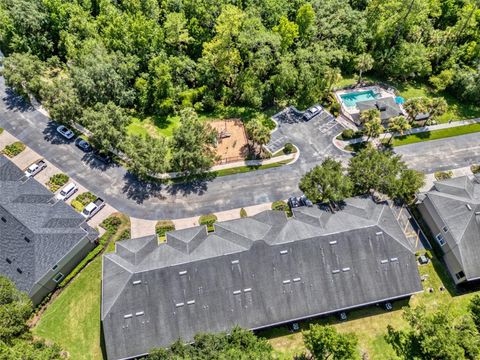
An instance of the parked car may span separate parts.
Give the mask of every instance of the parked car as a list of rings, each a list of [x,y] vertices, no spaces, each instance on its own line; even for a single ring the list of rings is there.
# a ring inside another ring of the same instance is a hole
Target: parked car
[[[78,191],[78,187],[75,183],[71,182],[62,188],[58,194],[56,195],[56,199],[65,201]]]
[[[91,145],[85,140],[79,137],[75,141],[75,145],[83,151],[86,152],[91,152],[93,149]]]
[[[296,208],[301,206],[297,198],[298,197],[290,197],[288,200],[288,204],[291,209]]]
[[[301,206],[313,207],[313,202],[306,197],[306,195],[303,195],[298,199]]]
[[[100,150],[94,150],[93,155],[94,158],[102,162],[107,165],[112,163],[113,161],[111,157],[109,155],[99,151]]]
[[[43,160],[41,160],[29,166],[25,172],[25,176],[29,177],[33,177],[41,171],[47,167],[47,165],[45,161]]]
[[[69,129],[63,125],[59,125],[56,130],[60,134],[65,138],[69,140],[73,138],[75,134]]]
[[[87,220],[91,218],[102,209],[105,205],[105,201],[102,199],[98,197],[96,200],[86,205],[82,212],[82,214]]]

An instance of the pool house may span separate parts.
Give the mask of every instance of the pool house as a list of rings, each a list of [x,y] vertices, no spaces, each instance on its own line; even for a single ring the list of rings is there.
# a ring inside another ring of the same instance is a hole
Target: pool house
[[[361,125],[360,116],[361,112],[374,108],[379,110],[382,122],[386,123],[390,118],[405,114],[402,106],[404,99],[398,96],[396,96],[393,89],[385,89],[380,86],[371,86],[353,89],[344,89],[335,92],[336,99],[341,105],[341,112],[343,116],[357,125]]]

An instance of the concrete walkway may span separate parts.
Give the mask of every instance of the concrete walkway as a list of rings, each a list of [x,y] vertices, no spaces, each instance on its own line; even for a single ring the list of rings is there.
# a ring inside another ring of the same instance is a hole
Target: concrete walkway
[[[157,221],[153,220],[149,220],[141,219],[130,217],[131,229],[131,238],[137,238],[155,234],[155,228]]]
[[[403,135],[408,135],[420,133],[425,132],[438,130],[463,126],[480,123],[480,118],[476,118],[474,119],[464,120],[447,123],[439,124],[416,128],[413,128],[407,131],[405,131]],[[344,147],[348,145],[357,143],[366,142],[368,138],[367,135],[359,138],[348,140],[337,140],[337,143],[341,146],[343,145]],[[389,133],[383,133],[376,139],[383,139],[390,138],[391,134]],[[398,136],[399,134],[395,132],[394,136]],[[370,141],[374,141],[371,138]]]

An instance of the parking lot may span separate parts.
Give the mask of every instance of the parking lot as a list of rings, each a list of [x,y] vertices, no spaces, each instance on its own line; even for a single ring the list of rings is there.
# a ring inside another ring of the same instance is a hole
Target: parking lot
[[[287,143],[293,143],[299,148],[302,154],[301,161],[306,163],[317,162],[326,156],[347,157],[333,145],[332,138],[336,135],[341,133],[344,128],[331,114],[324,110],[309,120],[307,120],[303,117],[303,113],[293,108],[276,115],[274,118],[277,123],[278,127],[272,134],[272,138],[267,147],[273,154],[278,151]]]
[[[63,172],[50,162],[33,150],[27,146],[22,152],[10,159],[10,160],[22,170],[26,170],[29,166],[38,161],[43,159],[47,164],[46,168],[42,170],[34,176],[35,180],[47,188],[50,179],[53,175],[62,173]],[[114,208],[107,204],[106,204],[104,208],[94,216],[88,220],[89,225],[95,228],[106,218],[116,211]],[[6,146],[11,144],[19,140],[6,131],[0,134],[0,151]],[[87,192],[88,190],[80,184],[74,179],[70,179],[69,182],[74,182],[78,188],[77,192],[66,201],[69,205],[73,199],[80,194]],[[60,188],[56,193],[57,193],[62,189]]]

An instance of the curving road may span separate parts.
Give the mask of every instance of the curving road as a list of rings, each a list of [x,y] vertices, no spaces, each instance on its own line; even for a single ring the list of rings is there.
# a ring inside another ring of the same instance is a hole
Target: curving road
[[[269,202],[285,198],[298,191],[298,181],[304,173],[327,156],[343,157],[347,156],[331,144],[332,136],[342,131],[340,125],[336,125],[325,132],[321,123],[314,122],[282,125],[278,131],[284,132],[300,149],[301,155],[297,162],[281,167],[222,177],[188,184],[168,185],[151,185],[139,181],[121,166],[106,167],[75,147],[72,142],[67,142],[56,134],[55,125],[50,119],[24,102],[5,86],[3,77],[0,77],[0,125],[49,161],[89,190],[102,197],[116,209],[134,217],[153,220],[182,218]]]
[[[331,156],[344,161],[348,160],[349,154],[338,150],[331,142],[332,138],[342,130],[341,125],[323,122],[317,119],[302,123],[280,125],[276,137],[283,135],[291,142],[297,145],[301,152],[299,159],[293,164],[275,168],[228,176],[186,184],[172,185],[151,185],[139,181],[122,167],[116,166],[106,167],[82,152],[73,145],[58,136],[55,131],[55,124],[47,117],[31,107],[5,87],[4,79],[0,76],[0,127],[4,128],[86,188],[105,199],[110,205],[132,217],[154,220],[182,218],[269,202],[286,198],[292,194],[298,194],[298,181],[303,174],[326,157]],[[448,139],[425,142],[395,148],[413,168],[429,173],[434,171],[466,166],[474,162],[480,163],[480,134],[476,133]]]

